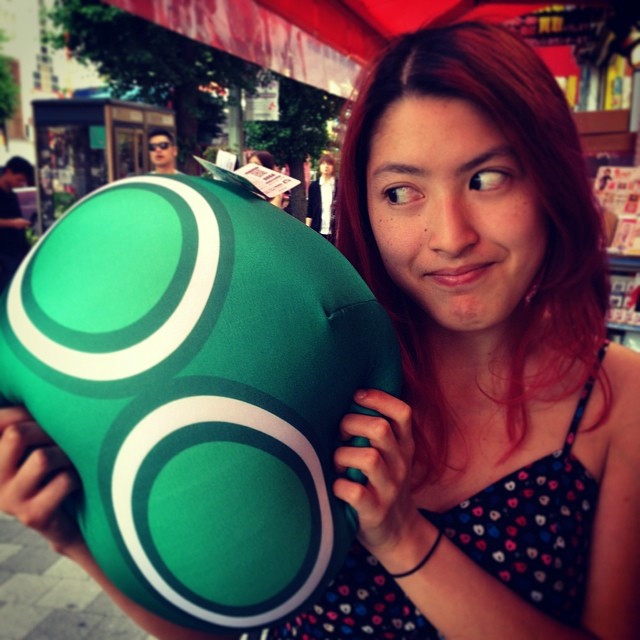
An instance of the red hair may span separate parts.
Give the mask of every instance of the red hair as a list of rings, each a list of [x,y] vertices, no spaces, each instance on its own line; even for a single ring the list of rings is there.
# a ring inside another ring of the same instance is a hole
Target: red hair
[[[520,303],[526,309],[513,344],[511,372],[506,397],[499,399],[507,405],[507,426],[515,448],[525,433],[528,424],[525,403],[536,392],[552,388],[579,362],[585,374],[565,394],[573,393],[592,373],[597,352],[605,337],[604,315],[608,304],[608,284],[603,223],[593,198],[579,137],[565,98],[549,70],[529,46],[501,26],[471,22],[424,30],[400,37],[379,57],[361,85],[357,100],[347,108],[351,111],[342,148],[342,163],[337,206],[337,246],[356,267],[393,320],[402,350],[406,396],[416,415],[417,461],[420,468],[436,475],[444,471],[449,429],[454,421],[437,386],[428,354],[421,346],[419,316],[413,302],[391,281],[384,267],[374,239],[367,209],[366,173],[372,135],[390,105],[407,95],[452,97],[465,100],[482,110],[501,130],[533,182],[548,229],[548,244],[544,260],[527,299]],[[563,357],[561,370],[554,361],[524,386],[524,368],[528,353],[544,342]],[[427,414],[430,425],[429,441],[417,426]],[[605,383],[606,411],[610,404],[608,387]]]

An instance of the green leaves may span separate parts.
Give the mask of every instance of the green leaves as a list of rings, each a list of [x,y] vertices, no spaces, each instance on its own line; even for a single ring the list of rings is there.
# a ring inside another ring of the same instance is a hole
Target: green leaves
[[[57,48],[68,47],[75,58],[82,62],[94,64],[107,80],[115,98],[134,93],[137,99],[161,106],[171,105],[176,110],[179,144],[181,157],[189,158],[196,149],[198,139],[208,142],[218,131],[224,117],[220,98],[198,91],[198,87],[208,85],[213,81],[226,87],[232,83],[242,88],[252,89],[256,84],[257,67],[124,11],[96,0],[57,0],[50,14],[53,30],[47,34],[47,42]]]
[[[11,118],[18,102],[18,87],[13,78],[10,67],[9,59],[0,54],[0,124]],[[0,29],[0,49],[6,40],[4,33]]]
[[[257,149],[267,149],[275,156],[278,163],[282,164],[305,160],[308,154],[314,159],[325,149],[329,141],[327,122],[338,116],[344,103],[342,99],[315,88],[284,77],[277,77],[280,83],[279,94],[280,121],[276,122],[249,122],[245,124],[247,147]]]

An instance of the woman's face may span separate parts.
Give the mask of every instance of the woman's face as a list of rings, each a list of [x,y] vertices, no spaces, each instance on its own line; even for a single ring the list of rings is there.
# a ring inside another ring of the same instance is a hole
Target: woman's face
[[[262,166],[262,163],[259,157],[255,155],[252,155],[249,159],[248,163],[253,163]]]
[[[545,221],[540,213],[532,184],[502,133],[479,109],[461,99],[411,96],[392,104],[380,120],[373,134],[367,173],[367,199],[371,226],[385,266],[392,280],[413,299],[422,310],[442,328],[452,331],[484,330],[504,325],[529,289],[543,259],[547,241]]]

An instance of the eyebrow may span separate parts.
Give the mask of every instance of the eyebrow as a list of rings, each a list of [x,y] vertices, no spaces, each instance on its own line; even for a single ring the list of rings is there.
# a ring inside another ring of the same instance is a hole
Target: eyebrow
[[[418,166],[399,163],[385,163],[377,168],[372,175],[374,177],[383,173],[397,173],[401,174],[423,176],[427,174],[428,172]]]
[[[496,157],[507,156],[517,162],[517,159],[511,145],[501,145],[490,149],[473,158],[456,169],[456,174],[462,174],[471,170]],[[389,162],[381,165],[373,172],[372,177],[375,177],[383,173],[394,173],[417,176],[421,177],[426,175],[430,172],[418,166],[409,164]]]
[[[496,157],[505,156],[510,158],[515,161],[517,161],[515,153],[512,147],[508,145],[501,145],[488,150],[460,166],[456,172],[457,174],[465,173],[475,168]]]

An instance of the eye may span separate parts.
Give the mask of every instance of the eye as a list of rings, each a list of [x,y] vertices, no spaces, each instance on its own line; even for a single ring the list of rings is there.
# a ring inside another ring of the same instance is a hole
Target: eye
[[[476,173],[471,179],[469,185],[470,189],[481,191],[490,191],[495,190],[503,186],[509,178],[508,174],[502,171],[492,170],[487,170]]]
[[[384,195],[391,204],[396,204],[401,205],[416,201],[424,197],[420,192],[413,188],[408,186],[399,186],[387,189],[384,191]]]

